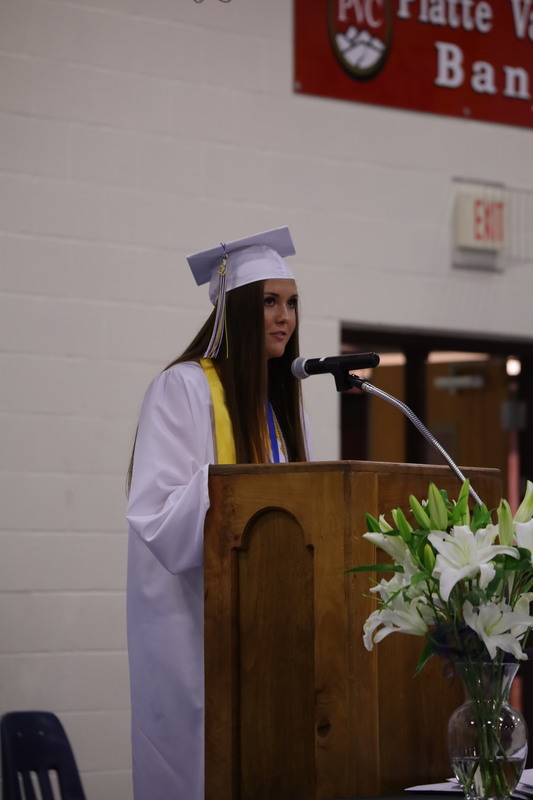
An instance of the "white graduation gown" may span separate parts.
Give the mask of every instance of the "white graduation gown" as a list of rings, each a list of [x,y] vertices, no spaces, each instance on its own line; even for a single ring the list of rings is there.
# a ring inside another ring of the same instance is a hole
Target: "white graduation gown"
[[[141,411],[136,445],[133,477],[127,513],[129,528],[127,611],[132,715],[132,747],[134,794],[135,800],[204,800],[204,671],[203,648],[203,530],[206,511],[209,507],[208,486],[208,464],[216,462],[213,409],[209,385],[200,364],[189,362],[171,368],[158,376],[148,388]]]
[[[209,507],[208,484],[208,465],[217,461],[213,408],[210,388],[203,369],[197,362],[186,362],[175,366],[160,374],[148,388],[141,410],[135,452],[133,476],[127,512],[129,532],[127,608],[132,720],[132,747],[134,800],[204,800],[204,763],[203,534],[205,515]]]

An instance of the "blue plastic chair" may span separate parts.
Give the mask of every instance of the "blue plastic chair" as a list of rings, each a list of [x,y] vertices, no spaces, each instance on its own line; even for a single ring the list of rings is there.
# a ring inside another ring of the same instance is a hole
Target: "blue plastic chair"
[[[4,714],[0,722],[0,728],[2,763],[2,800],[39,800],[34,787],[34,780],[38,783],[42,800],[55,800],[50,773],[57,772],[57,782],[62,800],[86,800],[74,755],[66,733],[58,717],[51,712],[35,711],[17,711]]]

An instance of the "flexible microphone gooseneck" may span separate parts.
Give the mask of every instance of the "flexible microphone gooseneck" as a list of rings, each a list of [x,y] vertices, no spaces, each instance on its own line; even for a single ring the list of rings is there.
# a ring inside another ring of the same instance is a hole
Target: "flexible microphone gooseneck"
[[[405,415],[415,426],[425,438],[444,458],[461,482],[464,483],[466,479],[464,475],[446,451],[431,433],[408,406],[396,398],[355,375],[349,375],[353,385],[367,393],[378,396],[387,401],[402,411]],[[482,506],[482,501],[470,485],[469,492],[477,505]]]
[[[369,394],[377,396],[385,400],[400,410],[419,431],[433,448],[440,453],[460,481],[464,483],[466,479],[464,475],[446,451],[433,435],[406,404],[384,391],[356,375],[351,374],[351,370],[374,367],[379,364],[379,356],[374,353],[365,353],[315,359],[296,358],[293,362],[291,368],[293,375],[302,380],[314,374],[332,373],[335,378],[337,391],[341,391],[356,387]],[[477,505],[482,506],[482,501],[470,485],[469,493]]]

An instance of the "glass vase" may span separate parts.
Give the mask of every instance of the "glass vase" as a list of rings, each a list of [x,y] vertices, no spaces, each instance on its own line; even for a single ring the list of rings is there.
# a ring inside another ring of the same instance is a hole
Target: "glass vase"
[[[528,748],[526,723],[520,712],[509,704],[509,693],[519,665],[515,663],[480,662],[465,662],[455,665],[464,685],[466,700],[451,716],[448,728],[448,744],[453,770],[468,800],[503,800],[509,798],[518,783],[526,762]]]

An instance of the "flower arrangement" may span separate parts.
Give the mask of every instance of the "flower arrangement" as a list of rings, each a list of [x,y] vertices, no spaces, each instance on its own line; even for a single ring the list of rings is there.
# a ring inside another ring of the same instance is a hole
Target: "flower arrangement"
[[[417,668],[418,673],[434,652],[453,661],[493,661],[511,657],[518,660],[528,659],[525,650],[528,632],[533,626],[529,605],[533,598],[533,485],[529,480],[523,501],[513,518],[508,501],[502,499],[497,510],[498,523],[494,524],[486,506],[476,506],[471,515],[468,504],[469,484],[466,480],[455,502],[451,502],[445,492],[430,483],[427,502],[422,504],[411,494],[409,502],[416,527],[412,526],[400,508],[391,511],[394,528],[381,515],[378,521],[368,513],[366,519],[369,531],[363,536],[391,556],[393,564],[376,564],[353,568],[353,572],[370,571],[394,574],[389,580],[383,579],[370,590],[377,597],[378,607],[368,618],[364,627],[364,643],[367,650],[393,632],[414,634],[426,639]]]
[[[453,767],[467,797],[508,797],[519,779],[527,753],[527,732],[518,711],[512,719],[522,723],[523,734],[510,734],[509,721],[503,724],[502,708],[506,703],[510,683],[507,665],[527,659],[526,644],[533,622],[530,607],[533,597],[533,483],[528,481],[523,501],[514,516],[506,499],[499,502],[496,524],[486,506],[477,504],[471,514],[468,503],[470,484],[465,481],[455,502],[433,484],[429,485],[427,501],[422,503],[411,495],[409,499],[413,525],[399,508],[391,510],[393,526],[382,516],[378,519],[366,514],[368,532],[363,536],[390,556],[393,562],[354,567],[353,572],[369,571],[393,575],[379,581],[370,590],[379,604],[364,623],[364,644],[368,650],[391,633],[405,633],[423,637],[425,641],[416,670],[417,674],[434,654],[441,655],[457,667],[473,709],[465,738],[454,731],[450,720],[449,739]]]

